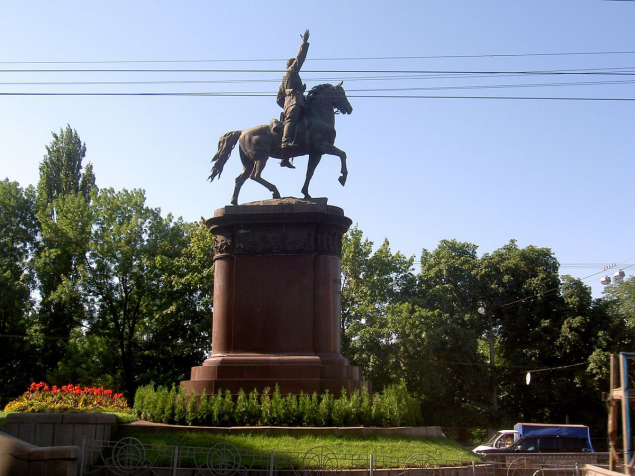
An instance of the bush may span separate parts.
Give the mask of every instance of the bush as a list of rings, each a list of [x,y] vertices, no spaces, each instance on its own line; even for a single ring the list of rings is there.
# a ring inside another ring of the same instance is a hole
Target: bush
[[[270,387],[266,387],[263,392],[260,403],[261,405],[261,425],[266,426],[270,426],[272,423],[272,416],[271,399],[269,396]]]
[[[204,392],[198,399],[191,393],[188,397],[184,390],[169,389],[150,385],[138,389],[135,398],[134,414],[141,419],[156,422],[214,426],[254,426],[258,425],[271,426],[415,426],[423,423],[418,401],[408,394],[405,386],[392,386],[373,396],[365,389],[361,392],[354,390],[349,394],[343,388],[341,397],[336,398],[328,391],[321,395],[315,393],[283,396],[277,385],[272,394],[266,387],[260,396],[255,389],[248,395],[242,390],[234,397],[228,390],[209,395]]]
[[[238,426],[244,426],[249,424],[247,422],[249,418],[247,413],[249,412],[248,405],[248,399],[243,389],[240,389],[236,399],[234,410],[234,418]]]
[[[318,426],[327,427],[333,425],[332,416],[334,403],[334,399],[332,394],[327,391],[322,396],[318,408],[317,418]]]
[[[285,398],[285,404],[288,417],[286,423],[290,426],[299,426],[301,421],[301,417],[298,399],[296,395],[292,394],[288,394]]]
[[[115,393],[111,390],[102,387],[96,388],[83,387],[71,384],[59,387],[49,385],[43,382],[37,383],[33,382],[30,387],[23,395],[7,404],[3,411],[8,412],[44,412],[59,413],[63,412],[126,413],[132,413],[133,410],[129,408],[126,400],[121,393]]]
[[[175,394],[174,417],[174,422],[179,425],[185,424],[187,407],[187,396],[184,387],[180,387],[177,392],[173,386],[172,393]]]
[[[319,405],[317,393],[314,393],[312,398],[307,394],[301,393],[299,399],[300,425],[307,427],[317,426],[317,410]]]
[[[349,407],[349,401],[346,390],[342,390],[342,394],[340,398],[334,400],[331,415],[331,420],[335,426],[347,426],[349,420],[352,420],[349,415],[350,408]]]
[[[361,402],[359,414],[360,421],[361,425],[366,426],[370,426],[373,424],[372,415],[372,400],[369,392],[367,388],[363,388],[361,396]]]
[[[204,388],[198,403],[197,414],[197,421],[199,425],[208,426],[212,426],[211,419],[211,415],[212,413],[210,400],[210,396],[207,395]]]
[[[288,413],[285,400],[282,396],[278,385],[276,385],[274,392],[271,399],[271,425],[276,426],[283,426],[288,424],[289,418],[289,411]]]
[[[233,415],[234,408],[234,404],[232,395],[230,391],[226,390],[224,397],[222,399],[222,403],[220,407],[221,412],[219,416],[220,420],[221,426],[232,426],[234,423],[234,413]],[[221,392],[219,389],[219,395]]]
[[[420,425],[423,420],[419,404],[413,397],[409,395],[405,386],[389,386],[380,394],[373,398],[372,411],[372,416],[373,424],[377,426],[387,427],[396,426],[413,426]]]
[[[261,407],[257,390],[255,388],[249,395],[248,402],[247,407],[248,405],[247,412],[248,417],[245,424],[250,426],[257,425],[260,420],[261,416]]]
[[[197,425],[198,421],[198,414],[196,397],[192,388],[187,402],[186,417],[186,424],[192,426]]]

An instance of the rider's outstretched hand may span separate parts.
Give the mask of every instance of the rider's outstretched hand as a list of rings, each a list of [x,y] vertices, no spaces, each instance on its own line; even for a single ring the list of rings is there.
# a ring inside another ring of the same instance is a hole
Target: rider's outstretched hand
[[[307,42],[309,38],[310,34],[308,29],[307,28],[302,36],[303,40],[303,42]]]

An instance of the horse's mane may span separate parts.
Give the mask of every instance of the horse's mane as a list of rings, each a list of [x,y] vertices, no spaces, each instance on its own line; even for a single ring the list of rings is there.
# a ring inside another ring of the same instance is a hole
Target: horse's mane
[[[307,106],[310,106],[312,101],[315,97],[320,95],[323,91],[327,89],[331,89],[334,87],[333,85],[328,83],[323,83],[325,84],[320,84],[312,88],[307,95]]]

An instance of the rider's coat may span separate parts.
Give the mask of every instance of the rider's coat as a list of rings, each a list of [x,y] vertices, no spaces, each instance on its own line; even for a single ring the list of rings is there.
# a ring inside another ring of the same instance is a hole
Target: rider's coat
[[[306,87],[302,82],[299,72],[306,58],[309,46],[309,42],[303,41],[297,54],[295,59],[288,68],[279,87],[277,98],[277,104],[285,109],[285,115],[289,107],[296,106],[305,107],[304,91]]]

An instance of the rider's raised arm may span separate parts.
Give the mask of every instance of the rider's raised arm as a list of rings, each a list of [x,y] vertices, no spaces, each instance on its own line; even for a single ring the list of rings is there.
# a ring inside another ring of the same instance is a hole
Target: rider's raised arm
[[[304,33],[302,37],[303,41],[297,54],[295,61],[291,67],[295,71],[299,71],[301,68],[306,58],[309,46],[308,40],[309,36],[309,30],[307,29]]]

